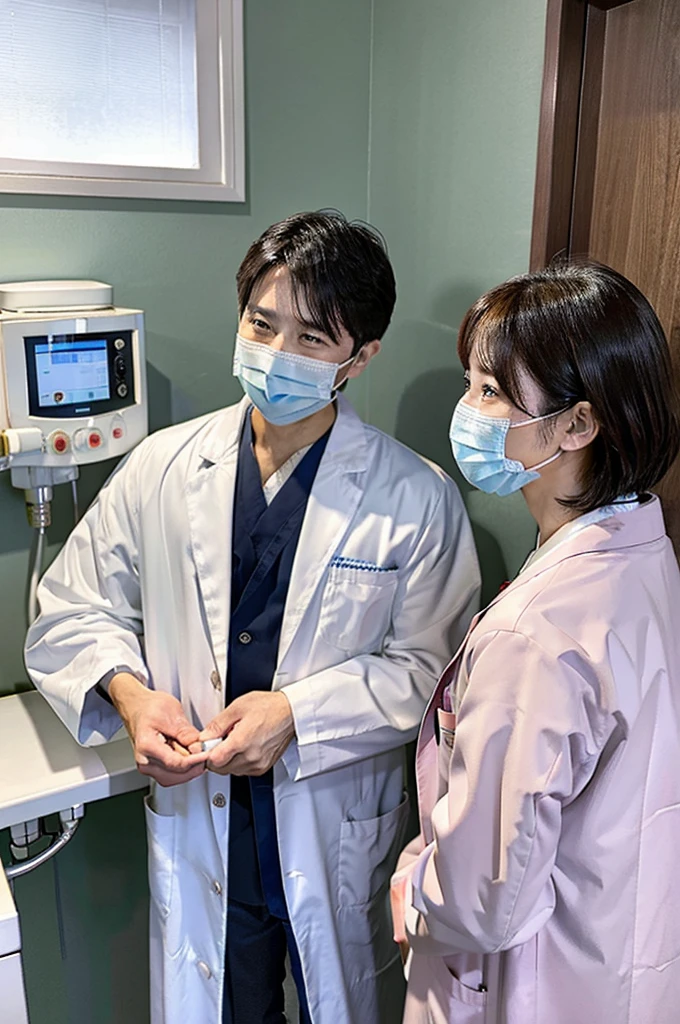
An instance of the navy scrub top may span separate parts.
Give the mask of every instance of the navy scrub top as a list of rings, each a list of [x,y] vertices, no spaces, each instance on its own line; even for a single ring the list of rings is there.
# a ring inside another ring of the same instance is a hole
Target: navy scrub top
[[[330,434],[330,430],[313,444],[268,506],[264,495],[259,468],[254,453],[251,421],[249,417],[245,422],[239,450],[234,508],[231,595],[231,621],[228,653],[227,702],[253,690],[270,691],[276,667],[282,621],[295,555],[309,495]],[[288,917],[279,862],[273,792],[273,770],[262,776],[231,776],[229,851],[229,898],[241,903],[267,907],[270,913],[283,919]]]

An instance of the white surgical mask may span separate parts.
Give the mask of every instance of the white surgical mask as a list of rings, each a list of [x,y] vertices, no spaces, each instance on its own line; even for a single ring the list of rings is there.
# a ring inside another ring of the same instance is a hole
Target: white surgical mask
[[[233,366],[233,373],[239,380],[246,394],[268,422],[277,425],[290,424],[312,415],[332,402],[337,390],[335,382],[338,371],[354,362],[356,356],[337,364],[270,348],[266,343],[250,341],[237,334]]]

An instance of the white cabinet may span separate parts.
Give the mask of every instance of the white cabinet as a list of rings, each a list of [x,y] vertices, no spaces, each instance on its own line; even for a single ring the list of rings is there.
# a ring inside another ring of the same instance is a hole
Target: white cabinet
[[[28,1019],[20,952],[20,933],[18,915],[7,880],[0,865],[0,987],[2,1011],[2,1024],[28,1024]]]

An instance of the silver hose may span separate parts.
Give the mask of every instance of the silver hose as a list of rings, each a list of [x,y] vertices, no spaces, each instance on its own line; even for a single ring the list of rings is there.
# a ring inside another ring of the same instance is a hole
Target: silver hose
[[[46,539],[46,528],[42,526],[36,529],[31,555],[28,594],[27,616],[29,627],[34,622],[38,615],[37,589],[42,572]]]
[[[71,482],[72,497],[73,505],[74,522],[76,525],[79,521],[80,516],[79,511],[79,504],[77,484],[77,479],[74,478]]]

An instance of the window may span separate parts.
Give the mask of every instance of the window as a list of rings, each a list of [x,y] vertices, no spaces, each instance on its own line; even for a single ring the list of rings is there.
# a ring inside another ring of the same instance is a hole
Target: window
[[[14,192],[243,201],[244,197],[243,54],[242,0],[0,0],[0,191]]]

